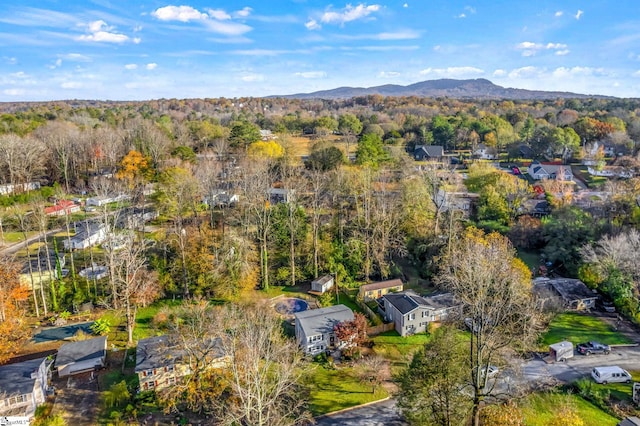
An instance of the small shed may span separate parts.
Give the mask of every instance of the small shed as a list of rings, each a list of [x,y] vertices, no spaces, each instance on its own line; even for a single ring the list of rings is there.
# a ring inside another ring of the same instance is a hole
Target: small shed
[[[558,343],[552,344],[549,347],[549,354],[551,358],[552,362],[563,362],[570,358],[574,357],[574,347],[572,343],[567,341],[563,341]]]
[[[323,294],[324,293],[333,287],[334,283],[334,279],[332,275],[324,275],[312,281],[311,286],[311,291],[315,293]]]

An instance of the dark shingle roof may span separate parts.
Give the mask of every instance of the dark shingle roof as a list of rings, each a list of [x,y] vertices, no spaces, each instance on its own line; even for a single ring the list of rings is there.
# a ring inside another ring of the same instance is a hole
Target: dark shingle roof
[[[67,343],[61,346],[56,357],[56,366],[61,365],[66,365],[75,362],[98,358],[106,356],[106,336],[102,336],[81,341]]]
[[[31,378],[31,374],[37,371],[42,363],[45,362],[46,358],[38,358],[38,359],[0,366],[0,395],[4,395],[5,398],[11,396],[21,394],[27,394],[32,392],[34,388],[35,378]]]
[[[186,351],[173,341],[169,336],[163,335],[139,340],[136,351],[136,360],[135,373],[145,370],[173,365],[181,362],[188,355]],[[209,337],[206,341],[202,342],[202,347],[210,350],[207,355],[214,359],[222,358],[225,354],[223,343],[221,337]]]
[[[424,151],[427,155],[429,157],[434,158],[443,157],[444,155],[444,150],[442,146],[432,145],[419,145],[415,147],[415,151]]]
[[[408,313],[416,309],[420,306],[434,310],[453,307],[456,303],[451,293],[443,293],[443,294],[426,297],[422,297],[411,291],[407,291],[403,292],[395,293],[382,296],[403,315]]]

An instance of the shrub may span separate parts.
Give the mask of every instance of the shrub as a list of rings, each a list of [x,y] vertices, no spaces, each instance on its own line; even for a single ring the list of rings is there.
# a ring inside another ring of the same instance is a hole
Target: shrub
[[[610,410],[608,404],[610,397],[610,391],[599,386],[589,379],[583,378],[576,381],[575,385],[580,396],[588,400],[605,411],[609,412]]]
[[[102,336],[108,334],[110,331],[110,327],[111,325],[109,320],[101,318],[102,319],[97,319],[90,327],[92,331],[95,335],[99,335]]]

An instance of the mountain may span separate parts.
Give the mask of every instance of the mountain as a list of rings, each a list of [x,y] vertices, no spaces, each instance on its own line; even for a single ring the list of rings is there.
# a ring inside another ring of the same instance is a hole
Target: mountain
[[[367,88],[355,87],[342,87],[329,90],[281,96],[269,96],[296,99],[341,99],[378,94],[384,96],[446,97],[460,99],[504,99],[521,100],[567,98],[609,98],[604,96],[579,94],[568,92],[544,91],[508,88],[497,85],[486,79],[470,79],[466,80],[444,79],[439,79],[420,82],[405,86],[397,85],[385,85]]]

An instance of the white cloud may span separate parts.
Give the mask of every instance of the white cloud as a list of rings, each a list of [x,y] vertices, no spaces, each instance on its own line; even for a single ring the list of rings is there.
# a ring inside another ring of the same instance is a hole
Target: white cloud
[[[610,74],[603,68],[581,67],[576,66],[571,68],[563,67],[556,68],[552,73],[552,77],[562,78],[582,76],[605,76]]]
[[[231,22],[224,22],[211,19],[203,21],[207,28],[212,31],[217,33],[222,34],[229,36],[236,36],[241,35],[247,32],[252,30],[252,28],[244,24]]]
[[[561,17],[563,15],[563,11],[556,11],[554,15],[556,17]]]
[[[77,53],[67,53],[69,54],[64,54],[58,55],[59,58],[70,61],[79,62],[91,62],[91,58],[85,55]]]
[[[466,67],[459,67],[437,68],[428,68],[420,71],[419,74],[424,75],[444,77],[459,77],[477,75],[484,74],[484,70],[474,67],[464,66]]]
[[[321,28],[321,26],[316,20],[312,19],[310,19],[305,25],[305,27],[309,30],[317,30]]]
[[[322,71],[310,71],[308,72],[296,72],[294,75],[297,77],[301,77],[307,79],[315,79],[324,78],[327,76],[326,72]]]
[[[252,8],[248,7],[244,7],[244,8],[238,11],[234,12],[234,15],[241,18],[245,18],[249,16],[252,11]]]
[[[638,70],[633,73],[632,74],[633,77],[640,77],[640,70]]]
[[[381,6],[376,4],[372,5],[366,5],[361,3],[354,7],[350,3],[344,8],[338,11],[327,10],[326,12],[322,14],[320,21],[324,23],[333,24],[342,24],[364,18],[380,10]]]
[[[522,50],[522,56],[528,57],[533,56],[539,51],[546,50],[557,50],[556,55],[561,55],[569,53],[567,49],[568,45],[561,43],[546,43],[548,44],[529,42],[531,41],[526,41],[520,43],[516,45],[516,49]],[[559,54],[558,51],[564,52]]]
[[[465,6],[464,10],[465,10],[471,14],[475,14],[476,13],[476,9],[474,7],[470,6]]]
[[[508,73],[509,78],[513,79],[537,77],[539,75],[544,71],[534,66],[528,66],[519,68],[513,70]]]
[[[131,63],[133,64],[126,64],[124,67],[125,69],[130,70],[134,70],[138,68],[138,66],[139,65]]]
[[[141,42],[141,38],[139,37],[134,37],[136,38],[132,38],[134,39],[132,40],[134,44],[139,44]]]
[[[203,20],[208,18],[208,15],[197,10],[189,6],[176,6],[171,5],[159,8],[152,12],[151,15],[162,21],[173,21],[188,22],[194,20]]]
[[[211,18],[219,20],[227,20],[231,19],[231,15],[230,15],[226,12],[224,10],[218,9],[208,9],[208,14]]]
[[[61,88],[66,89],[78,89],[83,87],[83,84],[79,82],[63,82],[60,86]]]
[[[10,96],[22,96],[26,93],[24,89],[5,89],[4,91],[3,89],[3,94]]]
[[[18,63],[17,58],[13,57],[3,57],[3,58],[7,64],[12,65],[14,65]]]
[[[492,75],[495,77],[502,77],[507,75],[507,73],[505,70],[501,69],[498,69],[494,71]]]
[[[404,3],[403,6],[404,8],[408,8],[409,7],[408,3]]]
[[[578,10],[575,16],[575,19],[578,20],[580,19],[584,12],[582,10]]]
[[[439,45],[437,45],[433,47],[433,50],[435,51],[439,51],[443,48]]]
[[[404,31],[392,32],[394,33],[388,32],[380,33],[376,38],[380,40],[399,40],[416,39],[420,38],[421,34],[417,31],[413,30],[402,30]]]
[[[562,50],[560,50],[555,52],[555,55],[560,56],[564,56],[570,53],[570,50],[566,49]]]
[[[383,71],[379,73],[378,76],[382,78],[393,78],[401,75],[401,73],[393,71]]]
[[[128,36],[120,33],[114,32],[114,27],[110,26],[103,20],[97,20],[84,25],[90,34],[86,34],[74,38],[79,41],[97,42],[116,43],[123,43],[129,40]]]
[[[149,63],[146,65],[146,69],[149,70],[153,70],[157,68],[157,64],[155,63]]]
[[[462,13],[458,15],[457,18],[462,18],[460,19],[465,18],[466,18],[466,14],[464,13]]]
[[[264,80],[264,76],[260,74],[256,74],[252,73],[253,74],[246,74],[242,76],[241,75],[241,80],[247,82],[259,82]]]

